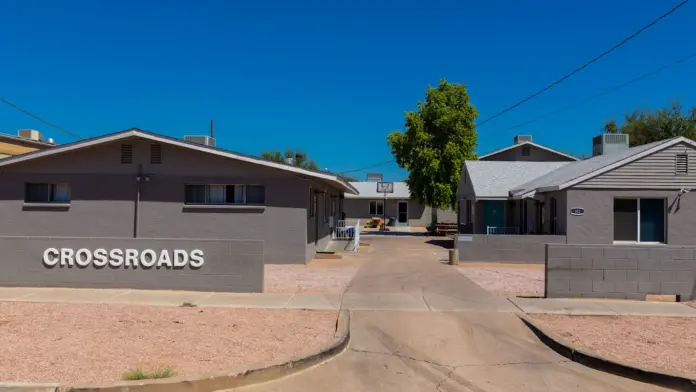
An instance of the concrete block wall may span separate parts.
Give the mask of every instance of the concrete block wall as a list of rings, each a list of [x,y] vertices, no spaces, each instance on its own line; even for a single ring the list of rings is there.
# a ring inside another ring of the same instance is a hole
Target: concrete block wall
[[[496,235],[474,234],[460,234],[455,237],[455,246],[459,249],[460,261],[465,261],[477,262],[482,261],[514,263],[526,263],[543,264],[545,259],[545,246],[549,243],[566,243],[566,237],[562,235]]]
[[[603,245],[549,244],[546,249],[546,296],[550,298],[603,298],[645,300],[646,294],[662,294],[679,295],[682,301],[696,298],[695,292],[696,266],[696,246],[639,245],[641,246]]]
[[[96,288],[116,288],[240,292],[262,292],[264,280],[264,250],[262,241],[191,239],[105,238],[59,237],[0,237],[0,286]],[[101,248],[108,252],[112,249],[133,249],[139,252],[149,249],[160,255],[163,249],[171,253],[176,249],[187,251],[202,250],[204,262],[198,269],[190,265],[183,267],[137,267],[122,265],[116,267],[110,264],[100,267],[93,263],[86,266],[72,265],[46,265],[42,259],[47,248],[66,248],[74,250],[89,249],[92,253]]]

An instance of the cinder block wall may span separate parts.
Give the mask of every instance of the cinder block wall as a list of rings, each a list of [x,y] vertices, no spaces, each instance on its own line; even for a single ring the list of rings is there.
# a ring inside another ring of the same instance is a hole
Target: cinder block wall
[[[549,243],[566,243],[566,237],[562,235],[496,235],[474,234],[460,234],[455,237],[455,245],[459,250],[459,255],[460,261],[469,261],[473,262],[482,261],[516,263],[528,263],[543,264],[545,259],[545,246]]]
[[[678,294],[682,300],[690,300],[696,298],[694,291],[694,283],[696,276],[696,247],[690,246],[643,245],[639,246],[555,244],[548,244],[546,251],[546,296],[550,298],[605,298],[645,300],[646,294]]]
[[[0,247],[2,254],[0,261],[0,286],[61,287],[86,288],[118,288],[242,292],[262,292],[264,279],[263,241],[248,241],[192,239],[101,238],[51,237],[0,237]],[[84,267],[63,265],[46,266],[43,261],[44,251],[48,248],[68,248],[75,251],[85,248],[93,252],[97,249],[134,249],[140,252],[149,248],[159,255],[163,249],[172,253],[176,248],[189,252],[195,249],[203,251],[204,264],[199,268],[184,267],[180,268],[132,267],[107,265],[99,267],[92,263]]]

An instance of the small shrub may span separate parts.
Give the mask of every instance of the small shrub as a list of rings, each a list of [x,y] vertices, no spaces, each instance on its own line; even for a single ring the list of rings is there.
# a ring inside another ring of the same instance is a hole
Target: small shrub
[[[141,368],[130,370],[126,372],[121,375],[121,379],[125,381],[141,380],[152,379],[159,379],[172,377],[174,374],[173,368],[167,367],[166,368],[156,369],[150,372],[146,372]]]
[[[197,305],[193,303],[189,302],[185,302],[181,304],[180,307],[197,307]]]

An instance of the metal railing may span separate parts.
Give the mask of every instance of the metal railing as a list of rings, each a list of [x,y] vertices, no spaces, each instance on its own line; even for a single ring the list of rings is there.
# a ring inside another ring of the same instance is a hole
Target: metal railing
[[[519,227],[511,227],[487,226],[487,235],[519,235],[520,232]]]
[[[354,245],[354,252],[359,248],[360,228],[360,220],[351,219],[349,220],[335,220],[336,223],[332,230],[332,234],[331,236],[332,240],[352,240]]]

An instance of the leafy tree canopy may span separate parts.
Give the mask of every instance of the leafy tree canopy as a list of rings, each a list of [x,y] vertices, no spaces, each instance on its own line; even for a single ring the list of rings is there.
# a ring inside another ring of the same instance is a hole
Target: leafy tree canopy
[[[624,116],[624,122],[620,125],[613,119],[606,122],[603,131],[609,133],[625,133],[630,135],[629,140],[630,146],[637,146],[677,136],[683,136],[692,139],[696,139],[696,106],[685,112],[679,101],[672,101],[669,106],[652,112],[649,108],[637,110]]]
[[[388,135],[388,142],[397,163],[402,168],[407,169],[409,174],[406,180],[410,190],[411,198],[420,203],[440,208],[456,208],[456,192],[464,160],[476,159],[475,151],[477,135],[474,122],[479,113],[471,103],[465,84],[451,84],[442,79],[438,87],[429,86],[426,91],[425,102],[418,102],[418,110],[405,113],[405,132],[395,131]]]
[[[277,162],[286,162],[286,158],[293,158],[295,166],[301,167],[307,169],[315,170],[319,170],[319,166],[314,160],[307,158],[307,156],[304,152],[300,151],[294,151],[290,149],[287,149],[284,154],[279,151],[269,150],[261,153],[261,158]]]

